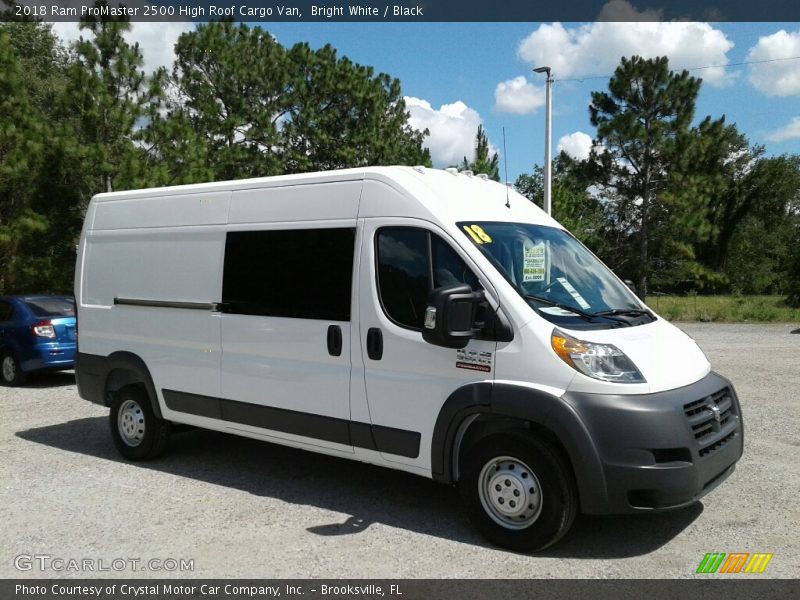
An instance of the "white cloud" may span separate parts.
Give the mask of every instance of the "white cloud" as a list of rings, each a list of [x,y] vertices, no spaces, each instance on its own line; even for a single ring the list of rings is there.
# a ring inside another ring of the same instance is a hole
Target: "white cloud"
[[[563,151],[571,157],[577,160],[586,160],[589,156],[593,143],[592,138],[587,134],[581,131],[577,131],[559,138],[557,145],[557,153]]]
[[[768,96],[788,96],[800,94],[800,60],[777,60],[773,62],[749,65],[749,81],[754,87]],[[800,56],[800,29],[796,32],[788,32],[783,29],[773,34],[760,37],[756,45],[749,49],[747,56],[747,61],[765,61],[777,59],[782,59]]]
[[[794,117],[787,125],[776,130],[769,134],[766,138],[770,141],[777,142],[800,138],[800,117]]]
[[[542,24],[519,44],[518,55],[533,66],[551,66],[556,79],[611,74],[618,65],[622,56],[638,55],[647,58],[668,56],[673,69],[715,65],[727,65],[727,54],[734,45],[723,32],[706,23],[694,22],[599,22],[566,28],[562,23]],[[602,18],[623,17],[629,20],[651,18],[650,12],[639,12],[624,0],[614,0],[603,9]],[[730,81],[723,67],[701,70],[702,79],[712,85],[721,86]]]
[[[162,66],[170,68],[174,60],[174,46],[179,36],[183,33],[194,29],[194,24],[186,22],[171,22],[143,23],[137,22],[131,24],[131,28],[124,36],[126,41],[131,44],[138,43],[143,56],[144,64],[143,68],[146,74],[150,74],[158,68]],[[70,22],[53,23],[53,31],[67,44],[77,40],[82,36],[87,39],[92,33],[88,30],[79,30],[78,23]]]
[[[537,87],[533,85],[522,75],[513,79],[498,83],[495,90],[495,107],[498,111],[519,114],[526,114],[534,112],[545,104],[545,92],[544,87]]]
[[[428,129],[430,133],[423,145],[430,150],[434,167],[447,167],[461,162],[465,156],[469,159],[473,157],[475,138],[478,127],[482,122],[479,113],[461,101],[443,105],[438,109],[434,109],[428,101],[413,97],[405,97],[406,107],[410,114],[409,124],[417,130]],[[497,151],[490,143],[490,154]]]

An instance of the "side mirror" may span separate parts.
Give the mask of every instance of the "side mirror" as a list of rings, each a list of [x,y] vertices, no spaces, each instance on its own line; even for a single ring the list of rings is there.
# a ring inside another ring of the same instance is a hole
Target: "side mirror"
[[[478,334],[480,330],[475,328],[476,315],[478,306],[485,298],[483,291],[473,292],[470,286],[462,284],[432,290],[428,298],[428,305],[425,312],[424,326],[422,334],[425,341],[431,344],[445,347],[458,349],[466,347],[470,340]]]

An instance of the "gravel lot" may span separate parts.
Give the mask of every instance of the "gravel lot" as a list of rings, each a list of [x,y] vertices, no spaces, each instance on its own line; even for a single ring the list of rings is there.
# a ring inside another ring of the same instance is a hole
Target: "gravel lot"
[[[411,475],[212,432],[192,431],[173,435],[168,456],[151,463],[128,464],[118,457],[108,433],[107,410],[80,399],[71,372],[38,377],[22,389],[0,388],[0,577],[75,577],[77,573],[32,570],[22,574],[14,568],[14,558],[21,554],[45,554],[53,557],[102,559],[107,564],[116,558],[162,559],[194,559],[193,573],[142,571],[105,572],[98,575],[147,577],[390,578],[691,577],[705,552],[774,552],[766,577],[800,578],[800,503],[800,409],[796,394],[800,387],[800,334],[790,334],[798,325],[744,325],[682,324],[706,352],[716,370],[734,380],[742,402],[745,421],[745,454],[733,476],[703,501],[687,509],[669,514],[615,517],[580,517],[567,539],[540,556],[519,555],[487,546],[462,515],[455,490]]]

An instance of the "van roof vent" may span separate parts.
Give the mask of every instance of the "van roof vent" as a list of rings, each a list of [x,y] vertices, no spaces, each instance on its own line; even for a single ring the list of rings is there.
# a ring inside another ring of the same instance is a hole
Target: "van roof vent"
[[[460,172],[468,177],[472,177],[474,174],[472,170],[464,170]]]
[[[457,175],[459,171],[458,170],[458,169],[454,167],[450,167],[445,169],[446,172],[451,174],[453,175]]]
[[[425,172],[425,167],[422,165],[417,165],[413,167],[414,170],[422,174],[426,173]]]
[[[488,174],[484,173],[481,173],[477,175],[478,178],[483,180],[488,182],[489,178]]]

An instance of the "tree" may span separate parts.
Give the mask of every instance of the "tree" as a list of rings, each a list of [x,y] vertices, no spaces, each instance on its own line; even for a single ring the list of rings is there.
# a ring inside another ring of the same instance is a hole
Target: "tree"
[[[64,102],[72,56],[54,34],[51,25],[32,21],[0,24],[0,28],[11,34],[11,44],[17,54],[22,70],[22,79],[31,113],[39,120],[41,138],[36,159],[30,158],[29,178],[25,185],[28,198],[29,217],[36,215],[35,220],[27,220],[28,225],[36,224],[36,229],[19,240],[16,250],[19,259],[14,263],[20,268],[13,271],[16,289],[27,292],[69,292],[73,285],[72,272],[75,260],[75,246],[82,222],[81,190],[85,189],[85,175],[81,158],[82,148],[77,135],[77,120]]]
[[[212,179],[227,179],[380,164],[430,164],[430,155],[421,147],[425,133],[410,129],[399,81],[343,58],[329,45],[315,51],[306,44],[298,44],[287,50],[261,28],[214,21],[181,36],[176,46],[177,59],[169,79],[164,71],[158,76],[166,81],[164,98],[150,109],[151,122],[143,135],[150,158],[156,163],[167,163],[166,180],[186,182],[187,173]]]
[[[10,37],[5,30],[0,31],[0,130],[0,289],[6,292],[19,290],[21,283],[21,272],[25,264],[19,251],[26,238],[48,226],[43,218],[30,209],[32,186],[39,164],[44,136],[43,124],[32,108],[24,85],[22,65],[11,44]]]
[[[676,73],[670,71],[667,58],[645,59],[635,56],[629,59],[623,58],[609,82],[609,92],[593,92],[590,108],[590,121],[598,129],[595,144],[591,159],[599,168],[600,184],[611,191],[609,198],[615,205],[620,222],[630,233],[630,238],[636,245],[637,293],[644,299],[648,291],[648,281],[659,257],[669,265],[672,256],[678,256],[690,249],[658,243],[670,240],[664,234],[679,220],[689,215],[673,208],[687,197],[674,182],[672,175],[690,136],[690,129],[701,80],[691,77],[687,71]],[[683,203],[682,208],[696,209],[690,204]],[[691,258],[691,251],[683,258]]]
[[[281,145],[280,124],[287,112],[286,96],[289,91],[288,62],[284,49],[273,37],[260,28],[225,22],[212,22],[201,25],[193,31],[181,35],[175,47],[176,57],[169,83],[171,89],[166,98],[166,118],[155,118],[151,129],[154,151],[167,161],[173,178],[185,179],[187,170],[212,180],[221,180],[282,174],[284,161]]]
[[[286,153],[286,171],[291,172],[333,169],[372,165],[408,164],[429,166],[431,162],[428,151],[422,148],[422,141],[427,132],[417,132],[408,125],[408,117],[399,81],[383,73],[375,74],[373,68],[355,64],[345,57],[339,58],[335,49],[330,44],[314,52],[304,43],[294,45],[289,51],[291,90],[287,96],[288,109],[282,131]]]
[[[461,166],[462,169],[473,171],[475,173],[486,173],[493,181],[500,181],[499,168],[499,158],[497,152],[490,154],[489,142],[482,125],[479,125],[475,140],[475,149],[472,161],[468,161],[467,157],[464,157]]]
[[[582,242],[595,253],[607,258],[609,254],[604,235],[605,219],[602,206],[597,196],[587,191],[592,183],[585,177],[581,164],[562,152],[554,162],[551,190],[553,205],[553,216]],[[544,171],[541,166],[535,165],[532,174],[523,174],[518,177],[514,185],[518,192],[525,196],[540,207],[544,206]]]
[[[131,45],[125,41],[124,34],[130,30],[130,24],[125,18],[105,17],[81,20],[80,28],[91,33],[90,39],[82,37],[75,44],[76,59],[68,71],[69,78],[67,100],[70,109],[78,118],[79,136],[85,148],[84,170],[93,177],[87,195],[127,187],[136,169],[134,164],[136,155],[133,142],[137,124],[143,116],[147,99],[143,93],[145,89],[145,76],[142,70],[143,60],[138,43]],[[106,1],[98,0],[94,6],[106,6]]]

